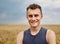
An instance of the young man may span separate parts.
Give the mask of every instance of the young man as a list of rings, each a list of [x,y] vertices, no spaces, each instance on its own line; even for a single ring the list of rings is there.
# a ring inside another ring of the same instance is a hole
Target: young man
[[[27,15],[26,16],[28,21],[30,25],[30,28],[26,30],[19,33],[17,37],[17,44],[56,44],[56,38],[55,34],[52,30],[46,29],[42,27],[41,26],[40,24],[41,20],[43,17],[41,6],[40,6],[36,4],[32,4],[28,6],[27,9]]]

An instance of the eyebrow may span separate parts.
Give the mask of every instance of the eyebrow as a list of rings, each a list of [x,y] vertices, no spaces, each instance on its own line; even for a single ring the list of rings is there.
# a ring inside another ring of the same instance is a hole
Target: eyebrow
[[[27,16],[31,17],[35,16],[34,17],[40,16],[37,14],[33,15],[31,14]]]

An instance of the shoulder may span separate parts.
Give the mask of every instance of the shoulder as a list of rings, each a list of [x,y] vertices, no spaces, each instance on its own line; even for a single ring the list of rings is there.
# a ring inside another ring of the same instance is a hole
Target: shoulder
[[[22,32],[19,32],[17,36],[17,40],[23,40],[24,31],[20,31]]]
[[[56,36],[54,31],[50,29],[47,30],[47,36],[46,34],[47,40],[50,44],[51,42],[51,44],[56,42]]]
[[[53,30],[49,29],[47,29],[47,35],[50,36],[54,36],[55,34],[55,32]]]
[[[23,40],[24,33],[26,33],[28,29],[23,31],[22,31],[17,34],[17,39],[19,39]]]
[[[17,39],[17,44],[22,44],[23,43],[22,40],[23,42],[23,37],[24,31],[20,32],[19,32],[16,39]]]
[[[20,31],[22,32],[19,32],[17,36],[22,36],[24,32],[25,31]]]

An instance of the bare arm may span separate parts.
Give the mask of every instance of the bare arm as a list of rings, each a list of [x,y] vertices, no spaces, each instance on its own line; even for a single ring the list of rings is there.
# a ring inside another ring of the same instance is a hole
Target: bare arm
[[[23,32],[20,32],[17,36],[17,44],[23,44]]]
[[[54,31],[50,30],[48,30],[47,34],[48,40],[48,44],[56,44],[56,36]]]

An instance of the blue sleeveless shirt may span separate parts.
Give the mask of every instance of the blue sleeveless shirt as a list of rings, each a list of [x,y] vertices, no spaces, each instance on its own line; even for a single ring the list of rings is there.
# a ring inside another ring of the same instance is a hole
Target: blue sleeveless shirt
[[[47,29],[46,29],[42,27],[41,28],[41,29],[38,34],[34,35],[31,35],[30,29],[29,29],[25,31],[24,31],[23,44],[48,44],[46,40],[46,35]]]

